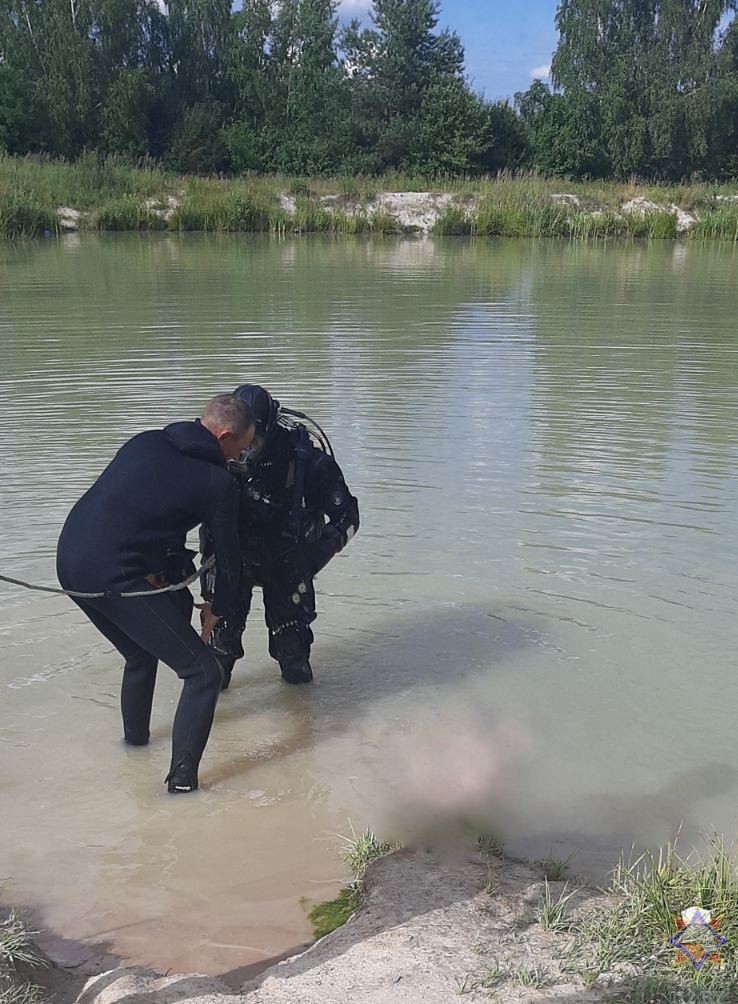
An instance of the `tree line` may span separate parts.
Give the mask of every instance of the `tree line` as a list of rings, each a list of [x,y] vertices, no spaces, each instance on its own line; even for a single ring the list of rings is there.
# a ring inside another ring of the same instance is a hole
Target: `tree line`
[[[508,104],[486,102],[472,91],[465,80],[463,47],[456,33],[438,30],[437,0],[375,0],[371,27],[363,29],[357,21],[340,29],[335,0],[244,0],[240,10],[233,10],[231,0],[170,0],[162,6],[154,0],[0,0],[0,142],[9,153],[42,152],[71,159],[89,149],[134,159],[153,157],[182,172],[277,171],[300,174],[381,172],[390,169],[446,174],[491,172],[518,160],[525,145],[520,120]]]
[[[340,27],[336,0],[244,0],[239,11],[225,0],[0,0],[0,147],[12,154],[41,153],[73,159],[87,149],[136,161],[151,157],[182,173],[256,172],[377,174],[391,170],[437,175],[477,175],[522,168],[575,176],[722,177],[738,173],[738,28],[728,18],[737,0],[562,0],[556,13],[560,42],[553,60],[552,87],[539,81],[510,101],[489,102],[473,91],[465,74],[463,45],[455,32],[439,29],[439,0],[374,0],[369,28],[356,21]]]
[[[517,97],[517,109],[525,123],[536,166],[544,172],[582,176],[626,178],[630,176],[678,180],[694,176],[711,179],[738,175],[738,21],[733,19],[737,0],[560,0],[556,20],[560,40],[552,64],[553,90],[539,82]]]

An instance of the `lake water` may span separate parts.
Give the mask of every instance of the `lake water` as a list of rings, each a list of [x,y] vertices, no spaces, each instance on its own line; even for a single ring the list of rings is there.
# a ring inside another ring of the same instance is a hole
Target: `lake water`
[[[684,849],[718,830],[731,842],[738,826],[738,573],[736,540],[738,435],[738,251],[734,245],[342,240],[158,235],[67,239],[0,248],[0,505],[0,572],[55,585],[53,553],[65,514],[125,439],[143,429],[195,416],[208,396],[246,381],[263,383],[284,403],[307,411],[328,430],[350,486],[361,501],[363,527],[355,540],[319,577],[313,688],[287,688],[269,657],[258,603],[247,631],[247,658],[222,696],[196,796],[172,799],[163,794],[177,679],[161,669],[150,748],[125,749],[119,735],[120,660],[69,601],[0,585],[0,899],[34,909],[41,923],[66,938],[104,944],[127,960],[164,970],[230,973],[288,951],[309,938],[309,906],[332,897],[347,877],[339,837],[370,826],[386,837],[425,842],[460,826],[497,831],[515,855],[575,854],[574,869],[602,874],[624,848],[670,840],[681,827]]]

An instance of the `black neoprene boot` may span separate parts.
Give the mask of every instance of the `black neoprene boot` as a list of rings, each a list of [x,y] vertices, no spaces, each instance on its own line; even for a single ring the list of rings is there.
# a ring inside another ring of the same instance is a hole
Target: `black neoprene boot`
[[[303,660],[287,661],[280,661],[280,666],[282,678],[285,682],[292,684],[303,684],[313,681],[313,676],[310,663],[307,659]]]
[[[185,753],[175,765],[171,769],[165,780],[166,780],[169,793],[174,794],[187,793],[198,789],[198,780],[197,771],[192,765],[190,755]]]
[[[127,730],[124,734],[124,741],[127,745],[136,746],[144,746],[148,745],[150,739],[149,734],[136,734]]]

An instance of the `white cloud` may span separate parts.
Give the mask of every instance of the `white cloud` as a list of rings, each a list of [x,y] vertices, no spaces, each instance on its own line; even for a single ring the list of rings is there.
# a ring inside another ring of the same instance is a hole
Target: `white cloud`
[[[339,7],[339,14],[349,16],[353,16],[366,13],[371,5],[371,0],[340,0]]]
[[[529,71],[530,78],[534,80],[539,79],[546,79],[550,78],[551,70],[551,64],[545,64],[534,68]]]

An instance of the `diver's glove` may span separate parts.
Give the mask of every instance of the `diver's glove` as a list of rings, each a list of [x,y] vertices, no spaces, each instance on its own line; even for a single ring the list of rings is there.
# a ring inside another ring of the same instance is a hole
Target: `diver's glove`
[[[320,536],[316,541],[306,547],[306,552],[312,575],[316,576],[347,543],[347,538],[332,524],[327,524]]]

